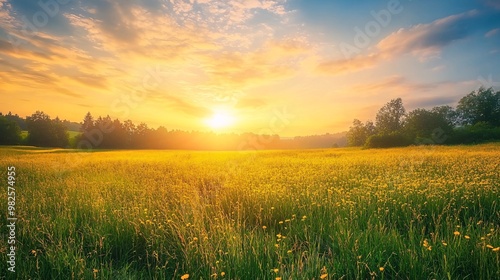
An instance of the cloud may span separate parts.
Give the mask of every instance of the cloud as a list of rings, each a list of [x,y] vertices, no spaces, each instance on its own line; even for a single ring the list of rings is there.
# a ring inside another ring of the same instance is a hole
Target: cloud
[[[408,108],[426,108],[444,105],[449,105],[453,104],[458,101],[456,96],[435,96],[437,97],[432,97],[416,98],[408,99],[407,104]]]
[[[403,28],[391,34],[379,42],[376,47],[381,52],[391,56],[409,53],[422,58],[438,55],[443,48],[458,40],[466,38],[471,32],[468,25],[479,15],[479,11],[473,10],[468,12],[443,18],[435,21],[429,24],[420,24],[408,29]]]
[[[349,89],[350,92],[356,92],[360,94],[371,94],[369,93],[379,94],[385,92],[394,92],[398,95],[402,95],[410,93],[419,93],[429,91],[434,88],[440,85],[440,83],[416,83],[409,81],[403,76],[396,75],[385,78],[381,81],[378,81],[374,83],[366,83],[354,86]]]
[[[236,104],[236,108],[258,108],[262,107],[266,105],[266,103],[263,99],[255,98],[240,98]]]
[[[322,62],[317,66],[317,70],[322,73],[325,73],[335,75],[352,72],[358,71],[364,69],[375,67],[381,60],[381,55],[377,53],[374,53],[369,55],[363,56],[358,56],[351,58],[347,59],[333,60]]]
[[[169,94],[157,90],[147,91],[147,95],[150,99],[165,105],[170,109],[195,117],[200,118],[204,118],[210,116],[212,113],[212,111],[205,107],[194,104],[189,102],[185,100],[180,97]]]
[[[494,37],[495,35],[500,34],[500,28],[495,28],[497,29],[493,29],[489,31],[485,34],[485,37],[490,38],[490,37]]]
[[[486,0],[485,3],[488,6],[493,8],[497,10],[500,10],[500,2],[497,0]]]
[[[419,24],[409,28],[402,28],[385,37],[374,46],[375,50],[368,54],[362,54],[349,59],[339,59],[321,62],[316,69],[320,72],[334,75],[358,71],[364,69],[374,67],[384,61],[388,61],[405,54],[411,54],[417,57],[421,60],[425,60],[434,57],[439,56],[443,48],[458,40],[466,38],[474,31],[472,27],[478,27],[471,24],[479,14],[477,10],[473,10],[465,13],[454,15],[439,19],[427,24]]]

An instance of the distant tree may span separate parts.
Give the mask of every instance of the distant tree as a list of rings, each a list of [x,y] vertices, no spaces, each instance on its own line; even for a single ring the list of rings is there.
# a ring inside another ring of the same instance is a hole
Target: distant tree
[[[376,127],[379,133],[383,134],[387,134],[400,131],[402,124],[403,117],[405,116],[405,109],[401,98],[397,98],[392,100],[382,107],[379,111],[376,116]]]
[[[106,131],[103,131],[101,141],[95,143],[95,147],[98,148],[104,148],[108,149],[110,148],[114,148],[112,139],[113,140],[110,136],[110,134],[114,132],[115,128],[114,123],[109,115],[105,117],[104,118],[99,116],[94,122],[94,126],[100,128],[106,128]]]
[[[21,131],[23,130],[27,130],[27,128],[25,120],[17,115],[18,114],[13,114],[9,111],[7,115],[4,116],[7,120],[16,122],[19,127],[20,127]],[[0,115],[2,115],[1,112]]]
[[[453,107],[449,106],[445,105],[447,106],[438,106],[431,109],[431,112],[435,113],[439,115],[446,120],[449,126],[454,127],[458,125],[459,125],[459,120],[457,112]]]
[[[348,144],[350,146],[363,146],[368,138],[369,137],[375,133],[375,127],[371,121],[366,122],[366,124],[363,124],[360,120],[356,119],[355,119],[347,134]]]
[[[466,125],[473,125],[480,122],[486,123],[495,126],[500,126],[500,91],[494,92],[493,88],[486,89],[482,87],[475,91],[474,91],[462,98],[459,102],[457,109],[461,124]]]
[[[90,112],[88,112],[85,116],[83,121],[81,124],[80,131],[83,132],[91,132],[94,127],[94,120]]]
[[[26,120],[28,131],[28,144],[36,146],[49,147],[63,147],[67,146],[69,142],[68,138],[67,129],[59,119],[51,120],[49,116],[41,111],[37,111],[29,117],[28,116]]]
[[[392,132],[387,134],[378,134],[370,136],[365,143],[365,147],[370,148],[380,148],[399,147],[409,146],[412,142],[407,136],[400,132]]]
[[[53,146],[58,147],[67,147],[69,144],[69,136],[67,130],[67,128],[63,121],[61,121],[57,116],[55,119],[51,121],[51,132],[53,139]]]
[[[404,123],[404,134],[410,139],[414,139],[417,143],[434,144],[441,144],[444,138],[443,136],[452,132],[452,126],[443,114],[423,109],[416,109],[407,114]]]
[[[21,130],[17,123],[8,119],[4,116],[0,116],[0,145],[16,145],[20,143],[21,141]]]

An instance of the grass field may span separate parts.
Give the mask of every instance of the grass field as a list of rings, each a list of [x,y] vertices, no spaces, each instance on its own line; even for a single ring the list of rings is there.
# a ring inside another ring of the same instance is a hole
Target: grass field
[[[500,144],[478,146],[444,147],[416,147],[381,150],[340,149],[295,151],[224,152],[155,151],[112,151],[77,153],[73,151],[18,148],[0,148],[1,183],[7,184],[7,166],[16,166],[17,255],[15,276],[19,279],[500,279],[500,207]],[[7,270],[7,227],[1,226],[0,275]],[[5,186],[0,194],[2,225],[7,217],[7,194]]]

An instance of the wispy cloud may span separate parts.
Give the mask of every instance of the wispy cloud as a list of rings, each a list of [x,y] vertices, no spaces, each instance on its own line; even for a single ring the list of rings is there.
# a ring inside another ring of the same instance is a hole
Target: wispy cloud
[[[319,64],[318,70],[322,72],[335,75],[345,73],[358,71],[364,69],[373,67],[382,62],[388,61],[406,54],[410,54],[422,60],[424,60],[434,57],[439,56],[443,48],[458,40],[466,38],[472,32],[470,24],[479,14],[477,10],[473,10],[468,12],[439,19],[427,24],[419,24],[409,28],[402,28],[392,33],[381,40],[375,45],[375,51],[365,55],[362,54],[350,59],[341,59],[326,61]]]

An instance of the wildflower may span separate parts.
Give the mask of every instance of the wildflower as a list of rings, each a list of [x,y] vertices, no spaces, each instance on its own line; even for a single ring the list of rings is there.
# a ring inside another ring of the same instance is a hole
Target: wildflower
[[[445,242],[443,241],[442,241],[442,244],[445,246],[449,245]]]
[[[292,250],[288,250],[287,252],[288,254],[292,254]]]
[[[186,274],[182,275],[180,279],[183,280],[189,279],[189,274]]]
[[[275,280],[282,280],[282,278],[280,277],[276,277]]]
[[[321,275],[320,274],[320,279],[325,279],[329,276],[327,275],[329,274],[325,273]]]
[[[195,237],[193,239],[194,242],[198,241],[198,239],[199,238]]]
[[[266,228],[267,230],[267,226],[264,225],[264,226],[261,227],[265,230]]]
[[[385,269],[384,267],[379,267],[379,269],[382,273]]]
[[[489,244],[485,246],[490,249],[494,249],[495,248],[491,245]]]
[[[279,271],[279,269],[277,268],[275,268],[271,270],[275,273],[278,273]]]
[[[225,276],[225,272],[221,272],[221,276],[224,277]]]
[[[452,233],[456,236],[459,236],[460,234],[460,232],[458,231],[454,231],[454,233]]]
[[[463,237],[466,239],[470,239],[470,236],[466,235]]]
[[[495,247],[497,248],[493,248],[492,251],[495,252],[496,252],[500,251],[500,247]]]

